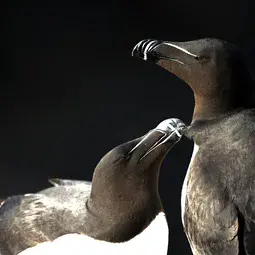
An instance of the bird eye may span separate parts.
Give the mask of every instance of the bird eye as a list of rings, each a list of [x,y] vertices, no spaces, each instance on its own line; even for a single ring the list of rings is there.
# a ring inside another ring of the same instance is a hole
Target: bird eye
[[[210,59],[209,58],[209,56],[203,55],[199,56],[197,56],[195,57],[197,61],[202,61]]]

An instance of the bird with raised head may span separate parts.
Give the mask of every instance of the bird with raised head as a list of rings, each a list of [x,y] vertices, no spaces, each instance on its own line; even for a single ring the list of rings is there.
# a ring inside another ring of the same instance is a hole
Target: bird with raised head
[[[169,150],[180,140],[185,129],[185,124],[179,119],[167,119],[143,136],[118,146],[106,154],[97,165],[93,173],[92,183],[72,180],[50,179],[54,186],[35,194],[29,194],[9,197],[2,204],[0,208],[0,255],[47,255],[56,254],[67,255],[74,254],[78,255],[99,254],[127,254],[153,254],[166,255],[168,247],[168,227],[163,207],[158,190],[158,181],[161,164]]]
[[[255,111],[253,95],[255,87],[241,52],[237,47],[225,41],[211,38],[183,42],[175,42],[149,39],[140,41],[133,49],[132,55],[152,62],[172,73],[188,84],[193,91],[195,103],[192,121],[184,135],[194,141],[194,150],[183,185],[181,202],[183,226],[192,250],[194,254],[218,254],[255,254]]]

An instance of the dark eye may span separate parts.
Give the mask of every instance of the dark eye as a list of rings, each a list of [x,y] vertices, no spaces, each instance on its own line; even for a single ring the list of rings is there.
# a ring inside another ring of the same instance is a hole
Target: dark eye
[[[209,56],[203,55],[199,56],[197,56],[195,57],[197,61],[204,61],[209,59]]]

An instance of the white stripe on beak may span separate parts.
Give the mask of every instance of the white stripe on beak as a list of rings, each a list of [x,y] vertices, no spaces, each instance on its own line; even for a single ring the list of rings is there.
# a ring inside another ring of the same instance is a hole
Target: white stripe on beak
[[[144,60],[147,60],[147,53],[150,49],[152,44],[156,42],[154,39],[153,41],[152,41],[146,45],[144,52]]]
[[[194,57],[198,57],[198,55],[196,55],[179,46],[175,45],[171,43],[164,43],[162,44],[168,45],[177,49],[189,55]]]
[[[155,129],[152,130],[138,143],[134,148],[130,150],[128,154],[132,153],[135,149],[141,145],[148,137],[151,133],[155,131]],[[164,134],[165,136],[166,134],[166,133],[160,130],[156,130]]]

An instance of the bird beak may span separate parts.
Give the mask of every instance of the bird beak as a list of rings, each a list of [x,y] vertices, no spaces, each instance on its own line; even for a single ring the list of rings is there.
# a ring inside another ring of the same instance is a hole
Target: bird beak
[[[152,130],[139,141],[129,152],[129,154],[131,154],[138,149],[143,153],[143,156],[139,159],[141,160],[147,156],[153,151],[160,147],[164,144],[169,144],[169,148],[170,148],[176,144],[181,138],[186,128],[186,126],[181,120],[172,118],[173,119],[168,119],[160,123],[156,128]],[[152,144],[151,145],[148,149],[148,144]],[[153,143],[150,142],[153,141]]]
[[[183,47],[183,43],[163,41],[161,40],[146,39],[141,41],[133,48],[132,52],[132,56],[136,57],[141,58],[146,61],[151,61],[157,64],[160,60],[165,60],[177,62],[182,65],[187,65],[183,60],[183,56],[186,56],[194,58],[198,58],[198,56]]]

